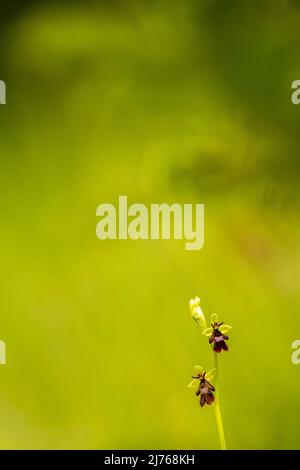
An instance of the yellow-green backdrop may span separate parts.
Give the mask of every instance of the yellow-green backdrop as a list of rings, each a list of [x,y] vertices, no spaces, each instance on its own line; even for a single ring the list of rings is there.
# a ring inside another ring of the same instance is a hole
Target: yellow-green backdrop
[[[8,449],[103,448],[119,449],[218,448],[218,439],[212,406],[201,409],[193,392],[187,389],[195,363],[211,369],[213,363],[205,340],[189,315],[188,304],[190,297],[199,294],[205,315],[217,312],[220,318],[233,326],[229,339],[230,352],[220,355],[221,405],[229,449],[276,449],[299,448],[300,366],[291,364],[291,342],[300,338],[299,297],[299,193],[300,147],[299,130],[300,108],[290,102],[292,80],[300,79],[300,3],[294,0],[186,0],[139,0],[83,1],[69,2],[26,2],[4,3],[1,24],[0,78],[7,83],[7,104],[0,107],[0,160],[1,257],[0,338],[7,346],[7,365],[0,367],[0,447]],[[205,245],[202,251],[186,252],[183,241],[101,241],[96,238],[96,206],[103,202],[115,203],[119,195],[126,194],[130,203],[205,203]]]

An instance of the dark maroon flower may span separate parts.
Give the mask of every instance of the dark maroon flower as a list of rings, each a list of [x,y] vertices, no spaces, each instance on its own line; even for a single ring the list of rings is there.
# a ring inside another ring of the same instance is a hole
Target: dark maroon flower
[[[213,345],[213,349],[216,353],[220,353],[223,350],[228,352],[228,346],[226,342],[230,338],[225,334],[231,327],[228,325],[224,325],[223,322],[218,323],[218,318],[216,314],[213,314],[211,318],[211,327],[203,331],[203,335],[204,334],[209,337],[209,343]]]
[[[189,385],[190,388],[194,388],[197,387],[196,396],[200,396],[200,405],[202,408],[205,404],[210,405],[214,402],[214,397],[213,393],[215,390],[214,386],[206,378],[212,379],[215,373],[215,369],[211,370],[207,375],[200,366],[195,366],[195,374],[192,378],[194,379]]]

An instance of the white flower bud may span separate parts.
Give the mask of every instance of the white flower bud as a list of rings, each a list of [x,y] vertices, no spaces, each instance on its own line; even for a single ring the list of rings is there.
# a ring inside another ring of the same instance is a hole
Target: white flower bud
[[[203,331],[207,326],[205,318],[203,313],[202,310],[199,305],[200,303],[200,298],[198,297],[194,297],[196,298],[191,299],[189,303],[190,311],[193,318],[201,327]]]

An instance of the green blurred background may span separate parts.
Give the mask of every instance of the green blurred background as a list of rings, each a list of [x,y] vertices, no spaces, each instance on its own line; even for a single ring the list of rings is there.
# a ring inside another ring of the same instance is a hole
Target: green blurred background
[[[291,364],[291,341],[300,339],[299,246],[300,107],[290,104],[291,82],[300,78],[300,2],[295,0],[120,0],[94,1],[67,1],[3,2],[0,24],[1,31],[0,78],[7,82],[7,106],[0,106],[1,311],[0,338],[7,343],[7,366],[0,366],[0,448],[23,448],[218,449],[218,439],[212,407],[201,409],[194,394],[187,389],[194,364],[213,367],[207,344],[189,315],[188,302],[191,296],[200,295],[205,315],[218,312],[220,319],[233,326],[229,341],[230,353],[221,355],[221,405],[229,449],[281,449],[300,448],[300,367]],[[95,234],[97,205],[103,202],[116,203],[119,195],[128,194],[129,203],[205,203],[205,248],[196,252],[184,251],[184,241],[98,241]]]

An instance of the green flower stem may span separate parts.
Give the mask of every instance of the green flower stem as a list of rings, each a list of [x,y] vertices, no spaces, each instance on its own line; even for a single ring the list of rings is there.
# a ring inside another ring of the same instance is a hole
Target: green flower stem
[[[218,361],[218,357],[217,353],[213,352],[214,357],[215,369],[216,369],[215,378],[215,382],[216,388],[214,405],[215,413],[216,420],[219,437],[221,450],[226,450],[226,444],[224,431],[221,413],[219,397],[220,397],[219,388],[219,374]]]

